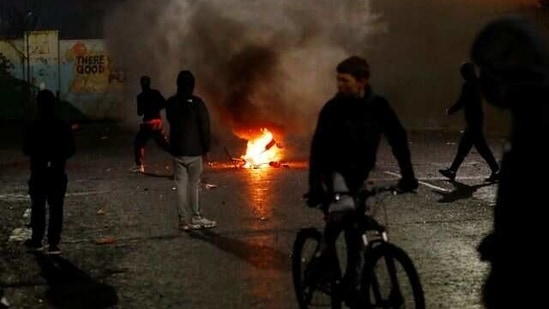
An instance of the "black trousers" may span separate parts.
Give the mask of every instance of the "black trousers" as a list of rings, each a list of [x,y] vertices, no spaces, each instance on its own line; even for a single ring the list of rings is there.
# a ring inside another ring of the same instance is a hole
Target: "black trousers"
[[[357,223],[354,219],[355,213],[350,212],[348,213],[337,213],[329,214],[325,213],[326,223],[324,231],[324,237],[323,241],[325,246],[324,253],[330,256],[337,256],[336,241],[343,231],[345,239],[347,259],[346,268],[344,272],[343,282],[351,291],[355,292],[360,289],[360,275],[364,266],[364,261],[361,249],[363,245],[362,235]]]
[[[29,187],[29,193],[31,200],[31,216],[32,240],[39,242],[43,240],[45,232],[46,222],[46,204],[47,202],[49,212],[48,229],[48,244],[53,245],[59,245],[61,233],[62,232],[64,199],[67,187],[67,175],[63,172],[54,172],[50,169],[47,169],[46,172],[38,173],[32,173],[28,183]]]
[[[482,131],[483,130],[477,129],[466,128],[463,134],[459,143],[457,152],[455,157],[451,165],[450,169],[456,171],[457,171],[467,155],[468,155],[474,145],[478,152],[483,158],[487,163],[492,171],[496,171],[499,169],[498,164],[486,141]]]
[[[143,165],[144,161],[145,146],[149,139],[153,139],[157,144],[160,147],[164,150],[169,152],[169,143],[167,138],[164,133],[161,125],[143,123],[140,126],[140,128],[135,138],[134,143],[134,156],[135,166]]]

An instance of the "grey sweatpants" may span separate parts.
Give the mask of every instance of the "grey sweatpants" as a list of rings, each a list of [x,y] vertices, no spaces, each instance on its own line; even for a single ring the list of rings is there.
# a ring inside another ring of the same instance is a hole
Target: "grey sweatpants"
[[[188,210],[189,208],[193,217],[201,217],[201,210],[199,200],[199,186],[203,169],[203,162],[201,156],[175,156],[173,160],[174,177],[177,193],[177,205],[180,222],[188,224],[191,218],[188,215]]]

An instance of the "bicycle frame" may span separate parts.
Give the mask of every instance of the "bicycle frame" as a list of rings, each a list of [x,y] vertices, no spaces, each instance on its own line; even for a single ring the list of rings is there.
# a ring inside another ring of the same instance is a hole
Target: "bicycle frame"
[[[340,275],[337,278],[321,282],[331,282],[332,286],[331,291],[327,295],[331,296],[332,308],[340,308],[343,301],[353,308],[367,306],[389,308],[400,308],[400,304],[409,303],[412,299],[415,308],[425,308],[423,293],[420,280],[412,261],[403,250],[388,241],[388,233],[383,225],[378,222],[373,216],[367,213],[368,207],[367,202],[368,198],[385,191],[395,193],[393,188],[375,188],[370,191],[363,190],[355,197],[357,209],[353,212],[341,213],[334,212],[330,213],[324,208],[327,223],[324,234],[314,228],[302,229],[298,235],[294,244],[293,259],[293,268],[294,285],[301,308],[307,308],[315,289],[315,279],[310,280],[331,269]],[[319,268],[315,266],[311,268],[308,264],[304,264],[302,247],[307,238],[317,242],[317,247],[310,263],[325,266]],[[347,246],[347,266],[345,270],[340,268],[336,245],[336,238],[345,233],[345,242]],[[328,264],[318,264],[318,260],[323,254],[323,243],[336,251],[335,258]],[[408,289],[402,294],[398,273],[404,272],[412,292]],[[384,281],[385,276],[377,274],[378,267],[384,268],[389,277]],[[308,298],[303,298],[303,287],[312,287],[306,294]],[[303,277],[299,274],[303,270],[308,270],[308,274]],[[387,294],[387,283],[391,292]],[[335,224],[329,229],[328,224]],[[326,294],[323,288],[320,292]],[[354,291],[360,291],[358,295]]]

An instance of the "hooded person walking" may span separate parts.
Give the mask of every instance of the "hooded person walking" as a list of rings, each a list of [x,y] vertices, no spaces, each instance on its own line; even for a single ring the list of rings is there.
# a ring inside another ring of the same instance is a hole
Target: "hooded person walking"
[[[466,157],[474,146],[483,159],[487,162],[491,171],[491,175],[485,180],[488,182],[494,182],[498,180],[499,176],[499,166],[486,141],[483,130],[484,122],[483,101],[479,79],[476,72],[474,63],[466,62],[460,66],[460,72],[464,80],[460,96],[456,103],[447,109],[447,116],[452,115],[458,111],[463,110],[466,123],[466,127],[460,140],[456,155],[451,165],[448,169],[444,169],[438,170],[441,174],[453,181],[458,170]]]

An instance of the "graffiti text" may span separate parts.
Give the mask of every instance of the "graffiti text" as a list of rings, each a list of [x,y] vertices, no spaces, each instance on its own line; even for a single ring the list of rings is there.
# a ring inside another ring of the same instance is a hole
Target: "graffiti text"
[[[77,56],[76,71],[79,74],[101,74],[105,72],[106,61],[106,57],[103,55],[94,55],[92,56]]]

